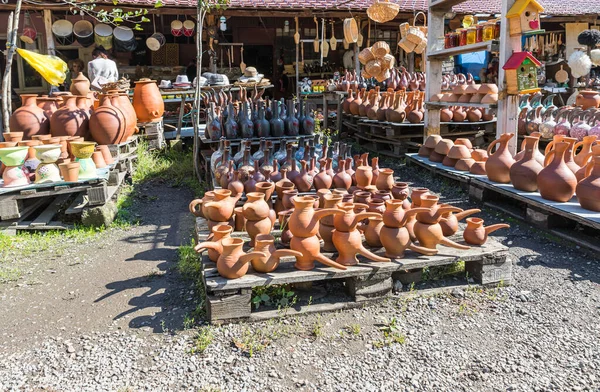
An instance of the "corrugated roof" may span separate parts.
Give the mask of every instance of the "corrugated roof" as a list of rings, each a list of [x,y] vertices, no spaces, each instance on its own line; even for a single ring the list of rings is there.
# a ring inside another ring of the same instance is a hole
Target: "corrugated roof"
[[[228,8],[233,9],[268,9],[283,10],[304,9],[327,10],[366,10],[373,0],[230,0]],[[545,9],[544,13],[550,15],[579,15],[600,14],[600,0],[540,0],[539,2]],[[471,13],[500,13],[501,0],[469,0],[454,7],[454,12]],[[423,11],[427,9],[428,0],[392,0],[399,4],[401,12]],[[163,5],[171,7],[184,7],[195,8],[198,0],[163,0]],[[119,0],[120,4],[148,6],[153,6],[156,0]],[[104,0],[104,2],[112,2],[112,0]]]

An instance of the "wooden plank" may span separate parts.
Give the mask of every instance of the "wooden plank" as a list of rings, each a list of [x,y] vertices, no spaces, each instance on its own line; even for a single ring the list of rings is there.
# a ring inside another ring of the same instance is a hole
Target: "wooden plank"
[[[427,54],[427,57],[429,60],[434,59],[445,59],[452,56],[480,51],[497,52],[499,49],[499,41],[489,40],[491,41],[484,41],[472,44],[456,47],[432,51]]]
[[[70,197],[70,194],[63,194],[58,196],[52,201],[50,203],[46,209],[39,214],[38,217],[33,220],[31,224],[32,227],[40,226],[44,226],[48,224],[56,214],[60,208],[63,203]]]
[[[442,107],[450,107],[459,105],[465,107],[471,107],[486,108],[486,109],[499,107],[497,104],[468,103],[443,102],[432,102],[427,100],[427,97],[425,102],[426,108],[436,109]],[[440,92],[438,92],[431,94],[436,94]]]
[[[238,294],[225,297],[219,297],[208,295],[206,303],[208,320],[212,323],[228,320],[237,320],[249,318],[251,313],[251,293],[245,294]]]
[[[23,201],[16,198],[14,195],[7,198],[0,199],[0,219],[5,220],[15,219],[21,217],[21,212]]]
[[[372,278],[368,278],[361,276],[346,279],[346,285],[347,289],[357,303],[385,297],[391,293],[393,285],[393,280],[391,274],[385,274],[387,275]]]
[[[85,193],[84,194],[83,192],[78,195],[67,209],[65,212],[65,215],[80,214],[87,205],[88,203]]]

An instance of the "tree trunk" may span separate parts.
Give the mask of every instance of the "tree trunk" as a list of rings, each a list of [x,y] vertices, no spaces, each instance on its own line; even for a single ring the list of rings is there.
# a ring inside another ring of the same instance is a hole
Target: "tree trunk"
[[[10,132],[9,123],[9,119],[12,111],[11,104],[12,93],[11,92],[11,72],[14,55],[16,51],[16,41],[19,22],[19,18],[22,0],[17,0],[15,12],[9,15],[7,37],[7,44],[8,48],[7,53],[6,66],[2,81],[2,117],[4,132]]]
[[[201,176],[199,165],[200,154],[199,147],[199,128],[201,99],[201,90],[200,81],[202,62],[202,53],[203,47],[202,42],[203,24],[206,13],[207,12],[198,5],[197,10],[196,51],[197,49],[197,65],[195,95],[195,100],[193,113],[196,114],[192,116],[194,133],[193,150],[194,170],[199,181],[202,182],[203,180]]]

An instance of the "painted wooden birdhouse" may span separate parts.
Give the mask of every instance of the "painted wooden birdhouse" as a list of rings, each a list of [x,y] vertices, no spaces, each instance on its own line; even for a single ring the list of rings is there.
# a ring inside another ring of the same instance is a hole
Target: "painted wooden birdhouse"
[[[540,90],[538,87],[537,71],[541,64],[530,52],[514,52],[503,67],[505,71],[505,78],[507,86],[507,93],[515,95],[520,94],[527,94],[536,92]]]
[[[544,8],[535,0],[517,0],[508,12],[506,16],[509,22],[509,30],[510,36],[515,36],[523,34],[530,33],[537,31],[541,31],[540,20],[540,13],[544,11]]]

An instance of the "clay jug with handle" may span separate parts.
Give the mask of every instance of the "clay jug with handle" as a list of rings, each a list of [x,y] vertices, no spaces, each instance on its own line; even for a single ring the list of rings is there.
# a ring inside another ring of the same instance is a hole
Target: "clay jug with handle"
[[[508,145],[509,140],[515,137],[513,133],[501,134],[500,138],[490,144],[487,150],[489,157],[485,164],[485,167],[488,178],[492,181],[500,183],[510,183],[510,168],[515,162],[509,150]],[[493,148],[496,144],[500,144],[498,148],[492,155]]]
[[[600,212],[600,156],[597,155],[593,157],[592,165],[588,165],[585,178],[578,183],[576,187],[576,195],[581,207],[588,210]]]
[[[466,243],[473,245],[483,245],[487,240],[488,235],[493,232],[500,229],[511,227],[507,224],[496,224],[485,227],[483,226],[484,220],[480,218],[467,218],[467,226],[464,231],[463,236]]]
[[[266,253],[255,251],[248,253],[243,252],[242,248],[244,244],[243,238],[226,238],[221,241],[222,252],[216,263],[218,273],[223,277],[229,279],[236,279],[245,275],[249,268],[249,264],[254,257],[266,257]],[[206,247],[216,247],[212,244],[205,244]]]
[[[521,159],[515,162],[511,167],[509,173],[511,182],[516,189],[528,192],[535,192],[537,189],[537,179],[538,173],[544,168],[535,158],[535,152],[538,151],[538,146],[539,138],[531,136],[525,136],[525,140],[524,153]]]
[[[577,184],[577,180],[574,174],[565,162],[565,154],[570,145],[565,142],[559,142],[554,144],[554,152],[552,155],[552,161],[543,169],[539,173],[537,177],[537,185],[542,198],[553,201],[562,202],[567,202],[572,198]]]

